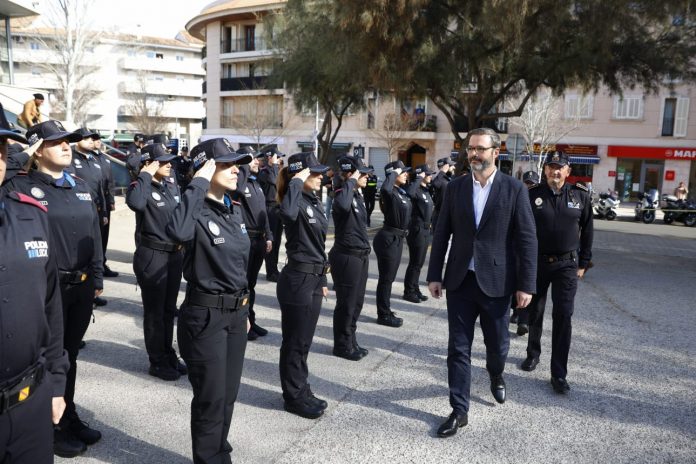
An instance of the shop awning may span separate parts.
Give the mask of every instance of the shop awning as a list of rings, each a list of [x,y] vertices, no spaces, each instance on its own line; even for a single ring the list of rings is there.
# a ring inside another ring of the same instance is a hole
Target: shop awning
[[[499,159],[505,161],[512,161],[514,156],[510,155],[512,154],[500,152],[498,156]],[[529,155],[525,154],[520,154],[515,157],[515,161],[529,161]]]
[[[351,142],[344,143],[342,142],[335,142],[331,145],[333,150],[347,150],[354,144]],[[296,141],[297,145],[305,149],[314,147],[314,141]]]
[[[601,159],[597,156],[572,156],[572,154],[569,158],[570,163],[577,164],[599,164],[600,160]]]

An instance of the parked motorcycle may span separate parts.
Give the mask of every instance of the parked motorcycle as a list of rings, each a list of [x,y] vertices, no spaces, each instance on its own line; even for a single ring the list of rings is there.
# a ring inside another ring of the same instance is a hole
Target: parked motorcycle
[[[614,193],[610,191],[606,193],[599,193],[593,192],[592,197],[592,202],[595,215],[595,218],[600,219],[606,218],[608,220],[614,220],[617,216],[616,209],[619,206],[620,202]]]
[[[646,193],[638,193],[638,201],[635,208],[635,220],[641,220],[646,224],[652,223],[655,219],[656,211],[659,207],[659,193],[657,189],[651,189]]]
[[[679,200],[673,195],[663,195],[662,199],[664,204],[662,208],[664,212],[663,220],[665,224],[670,224],[675,221],[684,223],[687,226],[692,227],[696,226],[696,201],[690,199],[688,200]]]

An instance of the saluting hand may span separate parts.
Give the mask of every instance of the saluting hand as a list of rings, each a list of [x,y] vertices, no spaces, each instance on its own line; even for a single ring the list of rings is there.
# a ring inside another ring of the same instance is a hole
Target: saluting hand
[[[141,168],[141,172],[145,172],[151,175],[152,176],[154,176],[160,166],[159,161],[152,161],[152,162],[146,165]]]
[[[202,177],[210,182],[215,172],[215,159],[209,159],[203,166],[203,167],[198,170],[194,176],[194,178],[198,177]]]
[[[310,174],[310,172],[309,168],[305,168],[293,175],[293,178],[297,178],[301,179],[304,183],[308,178]]]
[[[392,171],[395,172],[398,177],[402,172],[402,168],[397,168]]]
[[[357,168],[355,171],[353,171],[350,177],[351,178],[357,180],[358,180],[361,175],[361,174]]]
[[[442,296],[442,283],[440,282],[429,282],[428,284],[428,288],[430,292],[432,297],[438,299]]]

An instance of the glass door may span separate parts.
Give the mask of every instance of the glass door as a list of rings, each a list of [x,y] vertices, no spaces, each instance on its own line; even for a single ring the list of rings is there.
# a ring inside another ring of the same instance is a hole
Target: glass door
[[[662,164],[644,162],[643,164],[641,176],[641,192],[647,192],[652,189],[656,189],[661,193],[661,186],[663,166]]]

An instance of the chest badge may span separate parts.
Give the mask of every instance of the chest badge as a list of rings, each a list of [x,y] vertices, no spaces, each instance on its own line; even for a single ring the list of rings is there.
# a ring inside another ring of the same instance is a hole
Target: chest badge
[[[220,230],[219,226],[213,221],[211,219],[208,223],[208,227],[211,233],[216,236],[220,235]]]
[[[423,193],[422,196],[423,199],[426,200],[427,200],[427,197],[425,193]]]
[[[160,201],[162,199],[161,195],[156,192],[152,192],[151,194],[152,198],[156,201]]]
[[[581,209],[581,207],[579,203],[572,202],[568,202],[567,204],[568,208],[575,209]]]
[[[41,199],[45,197],[45,193],[41,189],[37,187],[33,187],[30,192],[32,196],[38,199]]]
[[[358,208],[358,204],[357,199],[354,198],[353,200],[353,204],[355,208]]]
[[[77,167],[81,167],[81,161],[79,159],[75,159],[74,162],[76,166]]]
[[[243,222],[240,226],[241,230],[243,234],[247,234],[246,226]]]
[[[543,199],[539,197],[535,199],[535,205],[537,206],[541,206],[543,202]]]
[[[308,216],[311,218],[314,216],[313,210],[311,206],[307,206],[306,211]]]

